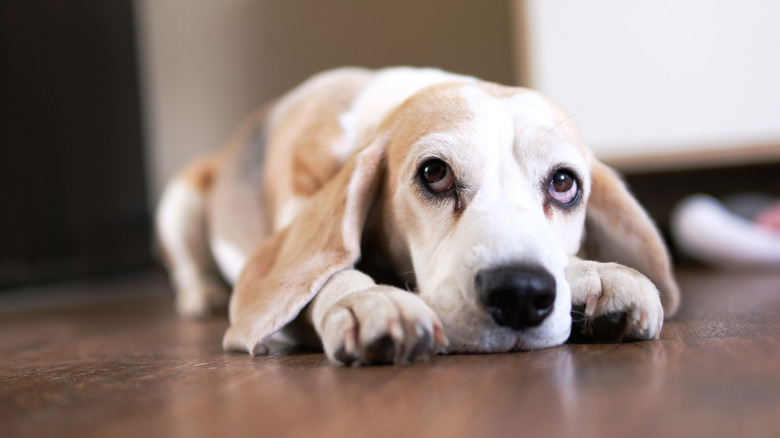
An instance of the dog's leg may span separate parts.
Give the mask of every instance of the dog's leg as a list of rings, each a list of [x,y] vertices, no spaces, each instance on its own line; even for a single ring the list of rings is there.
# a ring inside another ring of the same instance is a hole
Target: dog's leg
[[[566,270],[565,274],[572,290],[572,314],[573,318],[572,339],[591,338],[603,341],[639,340],[657,339],[661,331],[664,314],[658,289],[649,279],[634,269],[619,264],[587,261],[572,257],[570,266]]]
[[[156,216],[156,231],[162,254],[167,267],[176,296],[176,310],[182,317],[206,317],[213,311],[226,309],[229,296],[229,289],[219,274],[208,244],[206,217],[207,198],[211,185],[214,168],[214,161],[208,158],[196,162],[187,167],[168,184],[164,191],[159,204]]]
[[[441,351],[448,343],[440,321],[430,308],[416,295],[394,287],[378,285],[368,276],[356,270],[345,270],[333,276],[319,292],[309,307],[311,322],[322,340],[324,349],[329,359],[336,363],[358,365],[362,364],[405,363],[427,359]]]

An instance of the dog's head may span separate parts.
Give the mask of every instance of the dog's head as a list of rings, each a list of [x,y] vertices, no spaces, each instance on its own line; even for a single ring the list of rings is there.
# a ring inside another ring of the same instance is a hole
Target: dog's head
[[[492,352],[549,347],[565,342],[570,333],[571,292],[564,273],[570,258],[587,245],[592,259],[605,258],[637,268],[662,288],[668,277],[668,260],[654,261],[654,253],[666,257],[659,235],[648,218],[615,175],[592,157],[571,117],[541,94],[530,90],[483,83],[445,83],[422,89],[394,110],[372,134],[372,138],[312,200],[289,227],[272,238],[258,253],[264,267],[244,281],[261,280],[273,296],[273,309],[260,310],[278,314],[264,329],[271,333],[293,318],[332,274],[355,264],[361,255],[360,244],[366,228],[396,272],[414,283],[416,291],[441,319],[450,342],[450,351]]]
[[[546,347],[564,342],[570,333],[571,291],[563,273],[570,256],[578,252],[582,240],[591,181],[591,157],[569,116],[537,92],[485,84],[443,84],[423,90],[404,103],[386,122],[386,172],[381,209],[386,253],[399,271],[414,273],[418,293],[442,320],[453,351],[503,351]]]

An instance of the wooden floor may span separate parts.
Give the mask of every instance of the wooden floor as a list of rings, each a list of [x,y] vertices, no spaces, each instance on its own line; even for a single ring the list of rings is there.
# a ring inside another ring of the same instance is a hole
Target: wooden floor
[[[508,354],[438,356],[428,363],[391,367],[349,368],[331,366],[319,352],[292,352],[264,357],[222,353],[220,341],[228,322],[222,318],[200,323],[180,321],[172,315],[169,290],[162,275],[153,273],[90,283],[0,294],[0,436],[109,437],[360,436],[490,437],[494,436],[659,437],[780,437],[780,272],[738,272],[688,271],[679,273],[686,299],[679,317],[665,325],[661,341],[612,345],[566,345],[548,350]]]

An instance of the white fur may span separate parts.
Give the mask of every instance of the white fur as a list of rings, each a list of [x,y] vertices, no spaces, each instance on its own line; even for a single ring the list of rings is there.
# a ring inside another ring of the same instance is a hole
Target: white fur
[[[220,238],[213,238],[211,241],[211,249],[218,267],[224,278],[231,284],[235,284],[243,268],[248,261],[249,255],[241,251],[237,245]]]
[[[410,249],[421,297],[441,319],[450,342],[450,351],[503,351],[549,347],[564,342],[569,335],[570,325],[571,291],[564,275],[570,255],[578,250],[585,209],[569,215],[557,214],[548,221],[542,208],[545,194],[540,184],[554,168],[562,165],[587,175],[585,157],[563,138],[549,132],[557,121],[553,110],[539,97],[498,99],[474,87],[465,87],[462,92],[475,118],[456,132],[431,134],[421,139],[413,148],[407,164],[411,166],[423,155],[444,157],[460,180],[468,186],[478,189],[460,219],[454,224],[449,211],[432,211],[424,206],[408,209],[421,216],[411,219],[424,228],[410,239]],[[539,326],[519,331],[497,326],[479,301],[474,286],[474,278],[480,270],[512,263],[521,263],[542,266],[556,278],[557,290],[553,313]],[[420,203],[414,193],[401,191],[397,197],[408,203]]]
[[[276,215],[274,223],[274,231],[278,231],[288,226],[298,215],[305,206],[308,201],[308,198],[298,197],[293,196],[282,205],[279,211]]]
[[[228,293],[218,274],[206,243],[205,198],[200,192],[183,180],[177,178],[169,183],[162,196],[156,218],[158,236],[165,249],[171,271],[171,279],[177,292],[176,305],[178,313],[187,317],[199,317],[209,314],[213,308],[220,308],[226,305]]]
[[[451,81],[469,82],[477,80],[470,77],[450,73],[435,69],[418,69],[407,67],[396,67],[380,71],[369,83],[354,102],[351,108],[341,116],[340,121],[348,138],[354,139],[353,144],[359,147],[366,138],[375,131],[387,115],[415,93],[426,87],[436,84]]]
[[[205,223],[201,217],[205,208],[205,198],[193,187],[181,180],[175,178],[166,187],[161,198],[156,217],[157,234],[165,246],[168,256],[176,266],[181,265],[183,269],[195,269],[201,262],[206,251],[198,251],[196,247],[205,247],[200,238],[200,231],[205,229]]]

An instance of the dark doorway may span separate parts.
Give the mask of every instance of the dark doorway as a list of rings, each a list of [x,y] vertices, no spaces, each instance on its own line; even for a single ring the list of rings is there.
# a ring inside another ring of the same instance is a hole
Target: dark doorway
[[[0,4],[0,194],[0,287],[98,273],[111,272],[147,266],[151,263],[148,213],[145,184],[137,63],[132,0],[35,0],[2,0]]]

